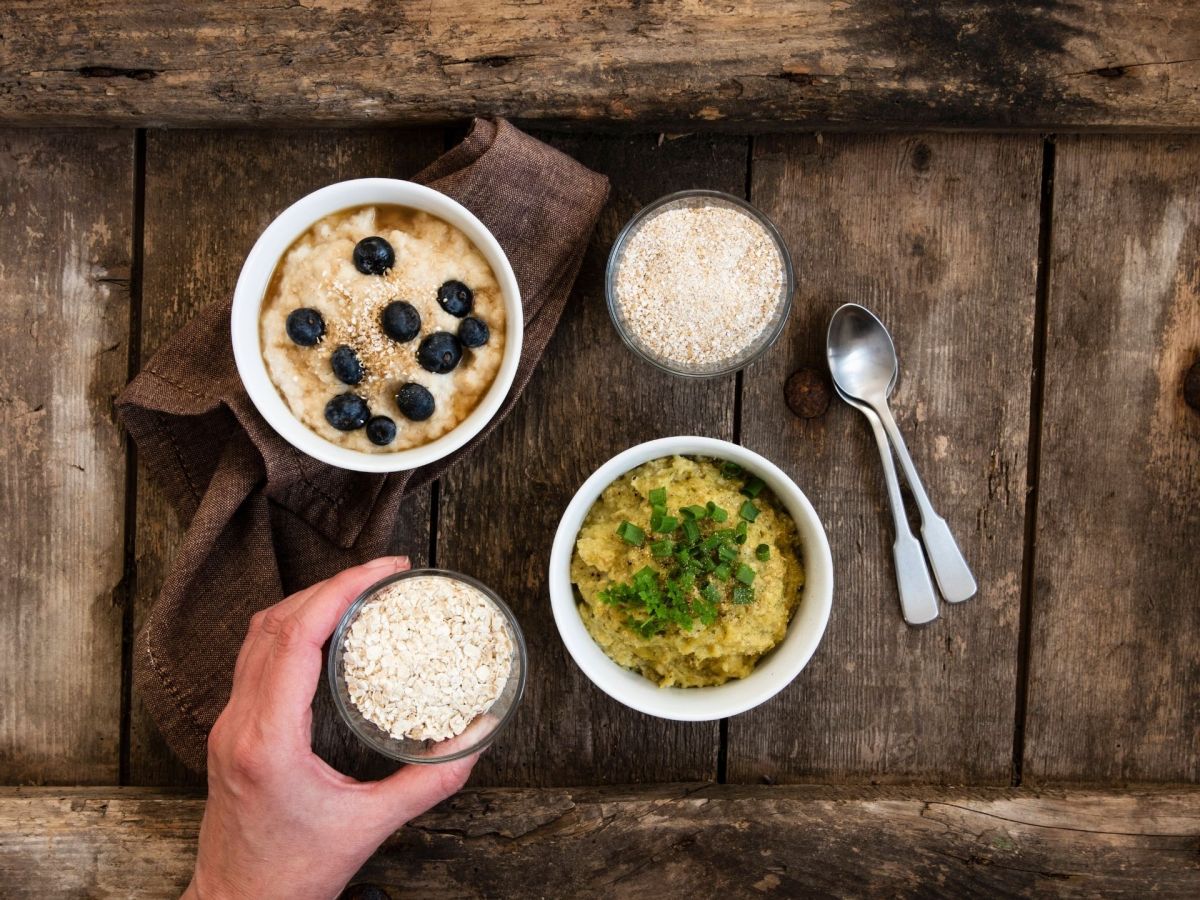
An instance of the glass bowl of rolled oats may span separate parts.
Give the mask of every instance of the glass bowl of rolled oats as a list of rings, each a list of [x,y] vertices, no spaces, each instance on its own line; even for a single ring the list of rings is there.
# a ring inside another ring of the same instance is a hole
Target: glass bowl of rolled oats
[[[791,306],[795,277],[791,257],[784,239],[769,218],[742,198],[714,190],[688,190],[667,195],[641,209],[620,232],[610,252],[606,273],[606,300],[613,323],[625,344],[650,364],[678,376],[715,377],[742,369],[764,354],[783,331]]]
[[[345,722],[359,739],[382,755],[408,763],[437,763],[465,757],[488,746],[511,719],[523,695],[527,664],[525,641],[513,613],[490,588],[465,575],[438,569],[419,569],[393,575],[371,586],[347,609],[331,639],[327,675],[335,703]]]

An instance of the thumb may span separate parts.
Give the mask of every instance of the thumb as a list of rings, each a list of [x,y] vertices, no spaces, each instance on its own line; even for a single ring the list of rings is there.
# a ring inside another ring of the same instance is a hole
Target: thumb
[[[411,764],[373,785],[370,792],[371,819],[390,833],[456,793],[465,785],[480,754],[476,753],[462,759],[436,764]]]

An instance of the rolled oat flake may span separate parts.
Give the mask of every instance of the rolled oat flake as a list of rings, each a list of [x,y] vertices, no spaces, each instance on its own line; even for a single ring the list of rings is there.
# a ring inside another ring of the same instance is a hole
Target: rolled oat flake
[[[507,682],[514,648],[503,614],[483,593],[468,584],[443,576],[420,576],[396,580],[363,606],[345,634],[343,662],[346,685],[351,702],[365,718],[395,738],[440,741],[461,735],[476,717],[487,711],[501,694]]]

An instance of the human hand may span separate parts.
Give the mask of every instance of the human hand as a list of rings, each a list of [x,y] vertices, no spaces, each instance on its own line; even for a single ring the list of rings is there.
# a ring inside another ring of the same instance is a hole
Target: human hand
[[[253,617],[236,664],[230,700],[213,727],[208,740],[208,800],[201,826],[195,875],[184,896],[192,898],[335,897],[376,848],[397,828],[459,790],[466,781],[478,755],[437,765],[409,765],[380,782],[362,783],[335,771],[312,752],[311,744],[312,702],[323,668],[323,645],[352,601],[375,581],[410,567],[406,557],[383,557],[292,595]]]

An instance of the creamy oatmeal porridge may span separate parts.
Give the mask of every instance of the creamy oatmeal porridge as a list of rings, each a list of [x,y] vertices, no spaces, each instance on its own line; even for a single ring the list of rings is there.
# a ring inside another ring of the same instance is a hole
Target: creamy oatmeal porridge
[[[392,452],[427,444],[456,427],[475,408],[494,381],[503,356],[506,320],[500,286],[487,261],[464,233],[435,216],[405,207],[378,205],[347,210],[324,217],[295,241],[275,268],[261,312],[261,345],[269,376],[293,414],[318,435],[347,448],[369,452]]]

